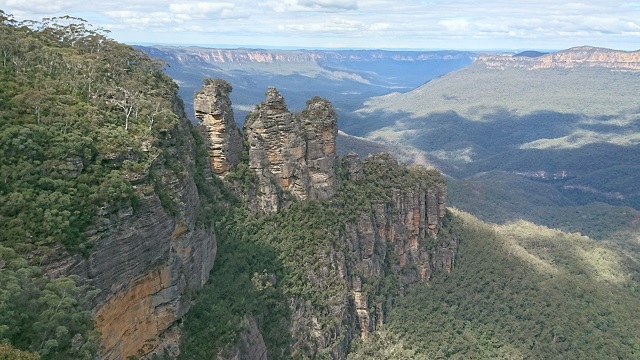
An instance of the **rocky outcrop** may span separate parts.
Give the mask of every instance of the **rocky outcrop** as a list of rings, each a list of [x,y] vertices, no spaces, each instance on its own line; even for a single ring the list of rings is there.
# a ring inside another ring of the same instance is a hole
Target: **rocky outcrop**
[[[246,319],[246,324],[245,329],[239,336],[238,344],[232,353],[234,354],[228,360],[243,360],[247,359],[256,360],[268,360],[268,351],[262,335],[254,318],[250,317]]]
[[[531,70],[560,68],[567,69],[582,67],[597,67],[621,71],[640,71],[640,51],[636,51],[630,52],[584,46],[569,49],[550,54],[547,54],[536,57],[481,55],[475,62],[484,65],[488,68],[495,69],[520,68]]]
[[[244,125],[244,130],[249,146],[249,166],[257,176],[257,188],[255,200],[251,201],[250,207],[256,210],[267,212],[275,212],[289,204],[288,195],[298,200],[331,198],[335,191],[335,164],[337,128],[337,116],[329,101],[316,97],[307,102],[307,108],[298,116],[291,113],[287,108],[281,94],[274,88],[269,88],[264,102],[260,104],[248,115]]]
[[[429,281],[433,273],[454,271],[458,240],[439,235],[446,210],[447,189],[441,177],[430,183],[409,182],[392,187],[389,198],[371,199],[370,208],[360,213],[339,232],[334,247],[326,249],[317,257],[323,260],[307,276],[313,287],[322,288],[333,283],[333,291],[328,291],[327,308],[321,310],[300,299],[293,299],[290,304],[292,315],[291,332],[294,336],[294,347],[298,353],[309,358],[327,356],[333,359],[345,359],[349,343],[355,337],[367,338],[372,332],[383,329],[386,313],[392,305],[387,301],[395,290],[399,295],[411,284]],[[391,169],[392,174],[404,167],[388,155],[372,155],[363,161],[356,154],[347,154],[341,162],[342,176],[356,182],[367,182],[367,169],[374,165],[380,169]],[[384,282],[396,284],[396,289],[381,286]]]
[[[217,175],[223,177],[227,174],[231,167],[239,163],[243,145],[243,141],[235,122],[229,94],[232,90],[231,85],[224,80],[216,79],[205,79],[203,87],[195,94],[194,105],[195,115],[200,121],[198,126],[207,142],[212,171]]]
[[[402,288],[414,283],[429,281],[433,272],[439,271],[452,272],[455,266],[455,256],[458,244],[455,240],[438,238],[446,210],[447,189],[443,181],[428,187],[417,186],[413,188],[394,189],[389,201],[372,204],[371,212],[361,214],[356,222],[347,225],[342,240],[346,245],[348,250],[349,268],[352,275],[349,281],[361,336],[366,338],[371,331],[380,330],[384,323],[384,304],[371,301],[375,294],[375,290],[364,291],[363,283],[370,284],[389,276],[397,276]],[[349,176],[354,179],[362,178],[362,171],[356,156],[350,155],[342,159],[349,172]],[[366,161],[374,161],[389,167],[399,166],[395,160],[385,155],[369,156]]]
[[[96,327],[102,336],[102,348],[98,359],[126,359],[130,356],[142,356],[166,350],[171,354],[177,354],[179,341],[179,322],[192,305],[184,295],[187,290],[195,290],[201,288],[207,280],[215,260],[217,245],[213,229],[197,225],[196,221],[201,203],[198,190],[191,174],[177,174],[163,166],[163,161],[156,161],[151,170],[162,185],[153,186],[142,180],[135,185],[139,200],[135,210],[128,206],[116,206],[101,209],[97,219],[87,232],[93,246],[87,259],[81,256],[61,256],[59,261],[52,261],[48,267],[48,275],[73,273],[87,280],[88,284],[101,291],[92,302]],[[185,118],[173,131],[163,145],[167,153],[178,157],[188,171],[193,167],[194,144],[187,127]],[[173,199],[176,208],[170,213],[164,208],[159,195],[160,191]]]
[[[301,112],[300,118],[305,134],[307,147],[306,154],[306,159],[309,175],[309,198],[326,199],[333,197],[335,192],[336,180],[335,168],[336,150],[336,140],[338,132],[337,125],[337,115],[331,104],[328,100],[319,97],[315,97],[308,101],[306,109]]]

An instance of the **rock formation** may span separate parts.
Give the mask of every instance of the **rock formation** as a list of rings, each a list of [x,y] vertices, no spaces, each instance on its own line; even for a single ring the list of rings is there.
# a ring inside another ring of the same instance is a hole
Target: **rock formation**
[[[255,318],[250,317],[245,320],[247,324],[246,328],[239,336],[239,340],[230,357],[229,360],[243,360],[247,359],[256,360],[268,360],[268,353],[267,348]]]
[[[228,172],[231,167],[239,163],[243,145],[242,139],[235,122],[229,94],[232,90],[231,85],[225,81],[218,79],[214,80],[205,78],[204,85],[195,96],[194,103],[195,117],[201,120],[198,125],[208,143],[208,148],[212,171],[217,175],[224,177]]]
[[[337,116],[331,105],[327,100],[316,97],[308,101],[306,109],[298,116],[291,113],[287,108],[281,94],[274,88],[269,88],[264,102],[260,104],[248,115],[244,125],[244,130],[249,146],[249,166],[257,175],[257,193],[253,208],[266,212],[274,212],[287,206],[287,194],[292,195],[294,199],[303,200],[308,198],[317,199],[327,199],[334,195],[335,187],[335,164],[337,128]]]
[[[48,276],[73,273],[88,280],[88,284],[101,291],[93,302],[94,318],[97,330],[101,333],[103,348],[99,355],[100,359],[126,359],[130,356],[138,356],[167,351],[171,354],[177,354],[179,341],[179,323],[192,304],[183,295],[187,289],[198,290],[207,281],[215,260],[217,245],[214,229],[196,225],[201,199],[191,173],[179,176],[162,165],[163,161],[159,161],[152,167],[156,176],[163,179],[162,190],[175,199],[177,206],[176,215],[170,215],[162,204],[157,189],[143,181],[138,181],[139,204],[134,211],[130,206],[106,208],[102,209],[95,224],[89,228],[87,234],[93,246],[89,257],[62,255],[47,266]],[[174,128],[163,146],[167,152],[176,156],[190,169],[193,165],[194,144],[186,124],[187,119],[183,119],[181,124]],[[183,144],[177,144],[178,137]]]
[[[370,302],[374,294],[362,291],[362,282],[371,282],[397,273],[403,287],[415,283],[429,281],[433,272],[441,271],[452,272],[455,266],[455,256],[458,245],[456,241],[446,240],[438,240],[437,236],[442,225],[442,220],[446,212],[445,208],[447,193],[445,183],[439,183],[429,188],[401,189],[394,190],[392,197],[389,202],[372,204],[372,212],[361,215],[356,222],[347,226],[342,240],[346,244],[348,251],[347,258],[353,260],[348,266],[352,275],[350,284],[361,336],[366,338],[370,332],[381,329],[384,323],[384,315],[383,304]],[[383,156],[376,156],[366,161],[394,161]],[[430,248],[426,248],[421,240],[437,241]]]
[[[443,179],[426,186],[418,185],[393,187],[391,198],[386,201],[372,200],[371,208],[357,216],[354,221],[348,222],[336,241],[339,245],[327,250],[321,257],[327,262],[318,265],[319,270],[307,275],[314,286],[321,287],[328,283],[339,281],[344,292],[330,295],[330,327],[324,326],[320,319],[322,312],[300,299],[293,299],[290,304],[292,313],[291,332],[294,336],[294,349],[306,349],[304,356],[312,358],[320,353],[331,354],[332,359],[345,359],[350,339],[357,337],[367,338],[373,331],[382,330],[389,305],[380,300],[390,296],[377,285],[390,277],[397,279],[400,293],[411,284],[428,281],[434,272],[450,272],[454,270],[458,242],[456,238],[438,237],[446,211],[445,207],[447,192]],[[385,168],[398,169],[403,166],[388,155],[373,155],[362,161],[354,154],[348,154],[343,159],[341,165],[347,177],[354,181],[365,181],[366,168],[372,164]]]
[[[160,160],[153,168],[155,176],[162,179],[163,188],[175,201],[177,209],[170,214],[162,205],[161,196],[143,180],[136,180],[141,194],[140,203],[135,212],[131,207],[103,209],[99,219],[89,231],[94,246],[89,257],[63,257],[49,266],[49,274],[74,273],[88,279],[91,285],[102,291],[94,302],[94,318],[104,346],[99,359],[124,359],[132,355],[145,357],[167,351],[173,356],[177,356],[180,337],[180,321],[192,305],[183,295],[187,289],[198,289],[206,282],[215,260],[217,246],[214,231],[196,223],[200,206],[199,192],[192,176],[181,176],[166,168]],[[326,303],[321,309],[307,299],[295,296],[289,299],[293,355],[303,357],[329,356],[335,359],[345,359],[351,339],[359,336],[365,338],[373,331],[382,329],[388,305],[378,285],[387,277],[395,277],[401,293],[409,284],[428,281],[434,271],[453,271],[457,240],[437,238],[445,214],[446,188],[441,178],[436,177],[433,183],[396,182],[388,196],[375,200],[335,235],[335,243],[321,250],[321,263],[307,274],[309,282],[315,287],[338,286],[340,291],[328,293]],[[330,103],[318,97],[311,98],[300,115],[291,114],[278,90],[270,88],[264,101],[246,119],[245,132],[249,146],[249,171],[255,175],[249,203],[256,210],[269,213],[277,211],[295,200],[333,198],[338,183],[337,168],[341,169],[341,177],[356,182],[366,182],[368,168],[390,169],[390,174],[403,174],[404,168],[388,155],[378,155],[362,160],[355,154],[349,154],[338,164],[336,157],[337,116]],[[208,81],[196,98],[203,131],[208,136],[211,167],[205,178],[216,174],[225,178],[240,160],[239,145],[243,139],[234,126],[228,96],[230,89],[221,81]],[[229,349],[232,358],[267,359],[267,349],[257,321],[248,314],[246,327]],[[164,147],[186,164],[186,169],[194,169],[195,144],[184,122],[168,134]]]
[[[280,93],[274,88],[270,88],[263,103],[256,106],[255,110],[248,115],[243,128],[249,144],[249,167],[257,174],[258,184],[256,199],[257,209],[267,212],[275,212],[283,206],[282,191],[286,191],[298,199],[307,199],[309,191],[309,179],[305,157],[307,148],[300,121],[288,110]]]
[[[326,199],[330,198],[334,195],[336,183],[335,168],[337,128],[337,115],[329,101],[316,96],[307,102],[307,108],[301,112],[300,117],[305,133],[307,145],[306,159],[309,171],[309,194],[310,198]]]

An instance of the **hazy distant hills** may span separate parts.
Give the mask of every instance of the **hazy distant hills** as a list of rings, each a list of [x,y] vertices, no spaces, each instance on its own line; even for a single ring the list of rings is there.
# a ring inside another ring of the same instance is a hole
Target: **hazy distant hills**
[[[485,181],[496,184],[496,176],[486,176],[489,172],[501,171],[500,179],[514,178],[502,191],[502,197],[494,199],[495,207],[513,209],[511,213],[487,211],[480,215],[487,220],[502,221],[512,218],[547,218],[549,226],[551,217],[547,210],[605,202],[614,205],[628,205],[640,209],[640,125],[640,52],[626,52],[587,47],[579,47],[555,53],[536,56],[481,56],[470,66],[435,79],[408,93],[395,93],[371,99],[346,122],[343,130],[359,136],[414,146],[427,152],[431,160],[447,173],[459,179],[467,178],[466,187],[476,184],[479,189],[496,189],[480,185]],[[478,207],[473,196],[459,198],[458,206],[471,210]],[[536,205],[545,215],[532,214],[531,207]],[[553,196],[552,205],[541,205]],[[529,199],[527,206],[521,205]]]
[[[418,52],[410,51],[352,50],[321,51],[317,50],[216,49],[195,47],[156,47],[138,47],[152,57],[160,58],[170,64],[166,71],[180,86],[180,94],[184,100],[189,116],[194,92],[199,89],[205,77],[222,78],[231,83],[234,89],[231,95],[238,122],[243,122],[245,114],[263,99],[268,86],[275,86],[287,100],[288,107],[295,110],[304,109],[306,100],[317,95],[330,99],[340,116],[360,107],[365,99],[395,91],[406,92],[433,78],[469,65],[477,55],[469,52],[445,51]]]

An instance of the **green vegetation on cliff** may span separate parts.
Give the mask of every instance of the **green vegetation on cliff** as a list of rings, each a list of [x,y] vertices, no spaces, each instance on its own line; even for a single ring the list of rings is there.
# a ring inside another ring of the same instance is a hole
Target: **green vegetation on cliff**
[[[335,325],[335,309],[348,300],[344,281],[336,272],[331,259],[344,250],[340,237],[347,223],[355,221],[359,215],[371,210],[371,203],[387,203],[394,192],[403,189],[424,189],[444,182],[439,172],[418,167],[408,168],[399,164],[388,155],[382,155],[364,162],[361,179],[350,181],[347,167],[338,168],[342,178],[336,198],[330,201],[303,201],[294,203],[291,207],[273,214],[262,215],[248,212],[245,208],[230,209],[225,212],[217,212],[216,227],[218,238],[218,256],[209,281],[202,291],[194,298],[195,304],[184,320],[185,331],[182,341],[180,358],[187,359],[214,358],[218,355],[233,352],[250,322],[254,321],[258,324],[271,359],[304,358],[305,354],[316,351],[310,338],[302,340],[292,332],[291,300],[296,299],[302,303],[295,308],[313,308],[319,316],[315,321],[317,331],[330,333]],[[331,346],[317,352],[317,358],[330,358]],[[232,173],[226,178],[244,182]],[[368,285],[379,288],[382,283]],[[371,288],[372,295],[380,289]],[[244,172],[242,163],[237,169]],[[340,329],[343,336],[347,329]]]
[[[189,293],[193,306],[182,324],[181,359],[201,359],[232,356],[254,325],[259,329],[271,359],[303,358],[310,353],[321,359],[334,357],[333,350],[349,343],[347,326],[358,326],[355,319],[338,323],[338,312],[353,306],[341,265],[350,261],[344,238],[347,227],[364,217],[371,221],[373,205],[386,204],[390,213],[396,211],[390,204],[397,191],[424,190],[444,181],[436,171],[400,166],[385,155],[366,161],[356,177],[346,163],[337,170],[341,182],[335,199],[324,201],[300,201],[275,214],[261,215],[249,212],[227,184],[210,174],[207,152],[200,136],[192,130],[197,153],[182,155],[187,138],[176,138],[174,130],[183,111],[173,82],[161,72],[161,64],[124,45],[112,41],[80,19],[64,18],[19,23],[0,11],[0,359],[94,359],[100,343],[89,311],[95,292],[76,276],[58,276],[52,263],[61,257],[89,255],[92,245],[89,235],[97,221],[122,210],[136,212],[141,194],[155,192],[167,214],[177,215],[183,205],[174,198],[169,184],[191,173],[200,195],[199,226],[215,227],[219,253],[209,281],[202,291]],[[438,239],[462,241],[455,271],[450,274],[433,274],[431,284],[402,288],[400,276],[389,271],[386,278],[360,279],[365,306],[386,312],[384,330],[355,345],[350,359],[493,358],[637,358],[640,354],[640,322],[637,318],[639,266],[632,246],[624,254],[582,236],[548,229],[522,221],[493,227],[461,213],[448,214]],[[225,179],[248,194],[255,189],[255,176],[244,162]],[[583,178],[590,181],[606,178],[612,193],[619,187],[632,187],[633,168],[619,168],[617,173],[627,176],[615,184],[605,171]],[[558,228],[575,217],[590,216],[577,207],[574,213],[557,216]],[[542,149],[554,144],[529,139],[528,143]],[[416,246],[434,246],[434,239],[418,239]],[[599,220],[610,214],[608,206],[599,206]],[[609,232],[594,228],[593,234],[607,236]],[[361,276],[362,269],[349,269],[351,275]]]
[[[153,164],[165,159],[161,146],[177,122],[182,109],[176,95],[177,87],[162,71],[160,63],[129,47],[109,39],[101,30],[93,28],[81,19],[66,17],[33,21],[16,22],[12,16],[0,11],[0,343],[7,343],[18,349],[38,353],[41,359],[93,359],[100,343],[89,310],[92,293],[76,276],[60,276],[53,278],[39,267],[62,255],[77,254],[88,256],[92,245],[88,236],[96,218],[125,209],[136,209],[138,197],[134,184],[161,192],[160,181],[152,181]],[[179,175],[185,168],[179,162],[171,170]]]
[[[16,248],[21,253],[63,244],[69,251],[86,253],[90,245],[83,233],[99,210],[136,204],[131,182],[144,181],[152,163],[160,154],[158,143],[178,118],[174,113],[176,85],[161,70],[161,65],[128,46],[116,43],[78,19],[68,18],[53,19],[42,22],[15,23],[9,15],[1,13],[0,49],[3,58],[0,76],[0,224],[0,243]]]

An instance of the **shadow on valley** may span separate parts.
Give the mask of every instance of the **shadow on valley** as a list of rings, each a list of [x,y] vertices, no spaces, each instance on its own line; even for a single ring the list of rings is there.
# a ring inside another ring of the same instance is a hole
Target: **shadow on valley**
[[[630,263],[602,245],[574,234],[566,234],[524,222],[498,227],[491,227],[461,213],[454,221],[459,221],[457,235],[461,240],[457,268],[450,274],[441,274],[433,278],[431,284],[412,287],[391,311],[385,329],[370,340],[368,346],[356,347],[349,359],[451,358],[498,359],[528,358],[543,359],[561,359],[606,358],[631,359],[638,356],[638,341],[637,334],[639,324],[632,315],[638,303],[636,280],[624,282],[625,272],[638,273],[637,263]]]
[[[245,219],[247,214],[239,212],[218,222],[218,245],[216,261],[208,282],[202,290],[192,295],[193,306],[184,319],[184,335],[182,341],[180,359],[200,359],[233,356],[238,349],[232,348],[228,344],[237,344],[241,346],[248,341],[255,341],[252,329],[259,327],[269,354],[286,354],[290,353],[291,337],[289,326],[291,313],[287,304],[289,298],[283,291],[279,283],[286,276],[284,266],[280,260],[280,253],[274,247],[256,240],[243,226],[251,222]]]
[[[473,121],[453,112],[433,114],[425,118],[412,118],[403,114],[395,114],[382,117],[372,116],[388,123],[395,120],[395,124],[369,133],[369,137],[390,140],[412,145],[428,153],[431,159],[446,173],[457,178],[465,178],[481,173],[492,171],[503,171],[517,174],[528,179],[543,182],[551,185],[576,204],[586,204],[597,200],[616,205],[625,205],[640,209],[640,186],[635,179],[640,172],[640,145],[618,145],[615,135],[631,133],[637,130],[637,121],[625,125],[615,124],[615,117],[595,124],[591,122],[585,124],[585,117],[578,114],[565,114],[547,111],[540,111],[520,117],[502,108],[490,115],[484,116],[481,120]],[[574,134],[584,130],[594,131],[598,127],[601,131],[602,138],[574,138]],[[540,141],[556,141],[555,146],[547,146]]]
[[[625,115],[588,119],[582,115],[542,111],[520,116],[503,108],[477,120],[468,119],[455,112],[435,113],[423,118],[416,118],[407,113],[374,113],[365,118],[346,118],[345,129],[367,134],[369,138],[413,146],[427,153],[430,161],[451,177],[448,181],[451,205],[472,213],[487,221],[499,223],[524,219],[543,225],[568,231],[577,231],[600,240],[616,237],[616,241],[628,241],[632,223],[640,218],[640,183],[636,180],[640,172],[640,145],[617,145],[615,136],[637,132],[638,121],[621,124],[618,120]],[[585,131],[597,132],[592,139],[576,138],[572,135]],[[554,146],[544,146],[549,139],[555,141]],[[530,143],[537,146],[522,146]]]

